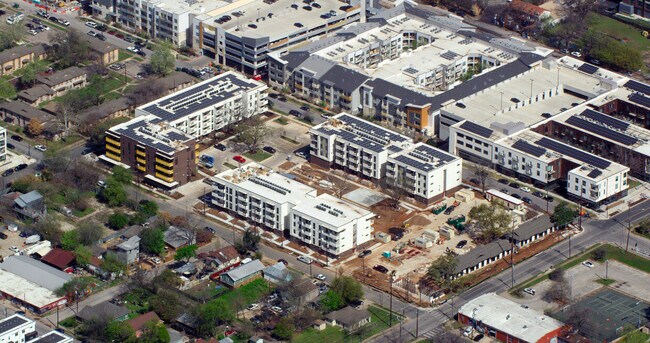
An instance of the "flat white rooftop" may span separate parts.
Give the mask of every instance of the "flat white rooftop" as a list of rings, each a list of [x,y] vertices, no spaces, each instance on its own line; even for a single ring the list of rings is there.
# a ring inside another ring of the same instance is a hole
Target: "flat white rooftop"
[[[229,4],[227,1],[215,0],[186,1],[169,0],[150,1],[155,7],[163,9],[165,11],[176,14],[191,13],[197,15],[214,10]]]
[[[359,13],[359,5],[345,11],[340,9],[347,3],[335,0],[317,0],[316,3],[322,8],[311,7],[311,11],[302,8],[307,4],[294,0],[278,0],[272,3],[259,0],[240,0],[206,13],[197,18],[210,26],[220,26],[230,33],[255,38],[270,37],[270,41],[289,36],[294,32],[301,32],[341,20],[348,16]],[[232,19],[219,25],[214,21],[225,15],[230,15]],[[338,15],[325,20],[321,15],[333,11]],[[304,27],[297,27],[294,23],[300,23]]]
[[[308,216],[327,223],[331,225],[335,228],[339,228],[348,223],[373,213],[346,201],[327,194],[322,194],[316,197],[307,197],[299,204],[291,210],[304,214]]]
[[[501,297],[493,293],[487,293],[471,300],[461,307],[459,312],[465,316],[479,322],[527,342],[537,342],[546,335],[564,326],[562,322],[537,312],[531,309],[524,308],[514,302]]]
[[[1,269],[0,270],[0,291],[2,292],[23,300],[32,305],[39,308],[46,306],[63,299],[62,297],[56,296],[53,292],[46,288],[37,285],[19,276]]]
[[[297,204],[305,199],[305,195],[316,191],[314,188],[299,182],[290,179],[276,172],[269,168],[254,162],[252,162],[238,168],[225,171],[213,177],[214,180],[235,185],[262,198],[268,199],[277,203],[286,203]]]

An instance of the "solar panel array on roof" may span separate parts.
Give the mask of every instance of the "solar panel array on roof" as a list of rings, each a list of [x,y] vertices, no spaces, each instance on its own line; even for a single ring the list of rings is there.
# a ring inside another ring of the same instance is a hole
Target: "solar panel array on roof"
[[[454,52],[450,51],[448,51],[443,53],[440,56],[445,59],[449,60],[453,60],[457,57],[460,56]]]
[[[624,86],[635,91],[640,92],[647,95],[650,95],[650,86],[647,85],[639,82],[638,81],[630,80]]]
[[[539,157],[543,155],[546,151],[544,148],[537,146],[531,144],[526,141],[519,139],[513,145],[512,143],[512,148],[525,152],[534,156]]]
[[[565,122],[569,124],[580,128],[588,131],[595,134],[608,138],[617,142],[627,145],[632,145],[636,143],[638,139],[619,132],[575,116],[572,116],[565,121]]]
[[[611,162],[585,152],[578,149],[551,139],[543,137],[537,141],[536,144],[557,152],[564,155],[571,157],[583,162],[602,169],[608,168],[611,164]]]
[[[394,145],[391,145],[387,147],[388,150],[393,153],[400,152],[403,150],[403,149],[399,147]]]
[[[629,123],[590,109],[587,109],[580,114],[593,120],[595,120],[620,130],[626,130],[630,125]]]
[[[364,121],[358,119],[348,114],[338,117],[338,119],[348,124],[353,126],[358,129],[367,133],[376,135],[394,142],[402,142],[408,139],[389,130],[378,127],[370,124]]]
[[[27,322],[26,320],[18,316],[13,316],[1,322],[0,323],[0,334],[7,332],[20,326]]]
[[[595,178],[601,175],[602,173],[602,171],[598,169],[594,169],[590,171],[587,176],[591,178]]]
[[[583,63],[578,69],[579,70],[589,74],[594,74],[599,68],[593,65],[587,63]]]
[[[409,68],[404,69],[404,72],[408,74],[415,74],[419,71],[418,70],[412,67],[407,67]]]
[[[400,155],[394,159],[409,166],[411,166],[417,169],[427,171],[428,171],[434,168],[431,164],[423,163],[417,160],[408,157],[404,155]]]
[[[486,138],[489,138],[493,132],[494,131],[490,129],[469,121],[464,121],[460,126],[460,128],[464,129],[471,132],[479,135]]]
[[[443,162],[444,163],[448,163],[452,161],[456,160],[457,157],[451,155],[441,151],[425,145],[421,145],[414,149],[416,152],[420,152],[423,153]]]
[[[650,97],[647,97],[639,93],[633,93],[627,98],[631,101],[640,105],[650,108]]]

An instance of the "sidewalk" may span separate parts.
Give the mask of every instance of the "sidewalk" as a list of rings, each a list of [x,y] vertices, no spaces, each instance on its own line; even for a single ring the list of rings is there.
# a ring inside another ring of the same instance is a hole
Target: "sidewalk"
[[[630,188],[627,196],[609,205],[602,205],[599,209],[604,211],[601,213],[597,213],[597,217],[604,219],[608,219],[613,216],[617,214],[622,213],[626,211],[630,208],[643,201],[647,200],[650,195],[650,189],[647,184],[642,181],[638,181],[642,183],[631,190]]]

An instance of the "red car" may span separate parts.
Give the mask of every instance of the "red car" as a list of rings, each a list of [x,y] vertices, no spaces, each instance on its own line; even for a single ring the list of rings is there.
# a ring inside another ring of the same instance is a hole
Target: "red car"
[[[233,157],[233,160],[237,161],[239,163],[245,163],[246,161],[246,159],[241,156],[238,155]]]
[[[123,39],[124,37],[124,35],[120,33],[117,33],[115,36],[118,38]]]

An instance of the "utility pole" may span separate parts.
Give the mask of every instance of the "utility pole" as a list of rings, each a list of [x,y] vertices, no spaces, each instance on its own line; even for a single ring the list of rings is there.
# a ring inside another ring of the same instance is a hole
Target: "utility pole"
[[[400,343],[402,340],[402,322],[404,321],[400,320]],[[404,310],[403,308],[402,312],[403,318],[404,316]],[[392,317],[392,314],[391,315]]]
[[[416,308],[416,332],[415,336],[418,337],[419,335],[419,308]]]
[[[511,267],[511,288],[515,287],[514,286],[514,232],[515,220],[513,216],[510,238],[511,242],[511,253],[510,251],[511,257],[510,261]]]
[[[604,262],[606,262],[606,275],[605,279],[608,279],[608,259]]]
[[[393,280],[393,275],[391,272],[390,279],[390,291],[389,310],[389,327],[393,326],[392,325],[392,317],[393,313],[392,308],[392,300],[393,294],[392,296]]]
[[[627,206],[628,204],[628,231],[626,245],[626,252],[628,252],[629,242],[630,238],[631,226],[631,218],[630,209],[630,205],[628,202]]]

